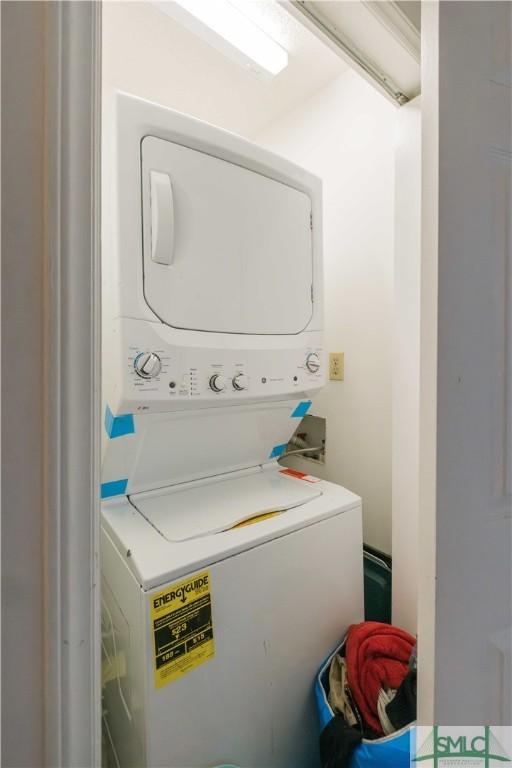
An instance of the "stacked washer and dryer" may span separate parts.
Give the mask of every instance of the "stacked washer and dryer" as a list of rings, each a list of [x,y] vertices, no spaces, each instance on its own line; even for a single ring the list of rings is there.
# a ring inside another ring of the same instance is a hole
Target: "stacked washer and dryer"
[[[103,318],[105,424],[102,473],[102,618],[105,730],[120,767],[200,768],[229,762],[247,768],[312,768],[318,764],[318,730],[313,697],[314,673],[350,625],[363,619],[361,499],[338,485],[284,470],[277,461],[325,378],[325,353],[323,348],[321,182],[308,172],[228,132],[126,94],[115,93],[110,106],[104,151]]]

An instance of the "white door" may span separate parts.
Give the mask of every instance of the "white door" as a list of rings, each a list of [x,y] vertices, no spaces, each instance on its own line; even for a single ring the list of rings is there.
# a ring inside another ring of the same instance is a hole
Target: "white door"
[[[307,326],[312,314],[311,200],[306,194],[280,182],[227,161],[172,142],[149,136],[142,141],[142,182],[144,245],[144,290],[147,303],[163,322],[177,328],[216,332],[251,334],[297,334]]]
[[[422,3],[423,45],[426,65],[422,99],[424,118],[422,315],[420,572],[419,595],[420,720],[450,725],[511,724],[512,540],[512,406],[512,315],[511,204],[512,143],[511,58],[512,8],[511,2]]]

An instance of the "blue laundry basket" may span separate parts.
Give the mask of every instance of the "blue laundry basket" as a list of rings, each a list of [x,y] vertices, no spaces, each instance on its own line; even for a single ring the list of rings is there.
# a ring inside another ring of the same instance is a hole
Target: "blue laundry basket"
[[[388,736],[373,740],[363,739],[362,743],[355,749],[351,757],[349,768],[411,768],[411,755],[415,747],[415,728],[412,724]],[[329,677],[330,664],[334,656],[343,648],[345,643],[345,638],[340,646],[334,650],[321,666],[315,682],[315,695],[320,723],[321,732],[335,715],[328,701]]]

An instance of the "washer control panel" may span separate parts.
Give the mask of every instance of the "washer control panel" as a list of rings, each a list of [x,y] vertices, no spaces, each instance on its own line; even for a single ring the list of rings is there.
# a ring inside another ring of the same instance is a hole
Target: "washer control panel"
[[[235,347],[236,339],[217,338],[218,343],[226,342],[226,347],[213,346],[214,339],[208,334],[194,335],[195,346],[190,342],[188,334],[180,334],[159,324],[118,317],[109,340],[111,345],[106,355],[105,383],[108,402],[114,413],[159,412],[213,407],[217,405],[227,406],[264,400],[278,400],[302,396],[308,393],[312,395],[324,385],[327,371],[326,358],[322,345],[322,331],[305,332],[298,337],[276,337],[248,339],[246,348]]]
[[[139,391],[147,392],[158,391],[167,384],[171,395],[186,397],[202,396],[208,398],[214,395],[235,395],[245,393],[256,395],[266,395],[269,390],[287,392],[296,388],[313,385],[323,377],[321,358],[321,350],[292,356],[296,359],[282,360],[275,360],[272,365],[265,365],[264,361],[248,361],[233,363],[216,359],[209,364],[201,366],[188,363],[183,360],[184,355],[166,353],[165,350],[143,351],[134,348],[128,353],[127,366],[132,386]]]
[[[111,402],[118,412],[157,411],[197,408],[202,401],[205,408],[218,404],[228,405],[267,398],[275,400],[318,389],[324,384],[326,366],[323,349],[314,342],[321,342],[321,333],[311,332],[306,339],[308,345],[290,349],[281,348],[233,350],[165,344],[163,338],[152,331],[152,324],[137,324],[124,320],[117,337],[123,372],[121,387],[112,391]]]

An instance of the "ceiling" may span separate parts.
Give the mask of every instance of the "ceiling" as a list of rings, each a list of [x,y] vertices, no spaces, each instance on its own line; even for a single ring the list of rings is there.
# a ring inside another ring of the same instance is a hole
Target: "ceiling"
[[[260,0],[249,4],[247,12],[257,16],[257,23],[289,52],[289,66],[273,79],[262,79],[230,60],[175,21],[148,0],[137,2],[108,2],[103,4],[103,79],[105,87],[115,87],[193,115],[246,136],[253,136],[348,69],[348,65],[274,0]]]
[[[216,124],[244,136],[253,137],[352,67],[389,97],[399,102],[402,94],[411,99],[420,91],[420,36],[417,26],[421,23],[419,3],[412,1],[395,2],[362,0],[320,0],[300,2],[285,0],[231,0],[243,6],[243,11],[289,52],[289,65],[274,78],[261,78],[219,52],[162,10],[159,6],[168,5],[171,12],[174,3],[160,0],[158,6],[150,0],[121,1],[113,0],[103,4],[103,82],[106,88],[118,88]],[[377,77],[368,74],[349,53],[354,50],[370,63]],[[337,36],[348,44],[349,55],[337,43]]]

